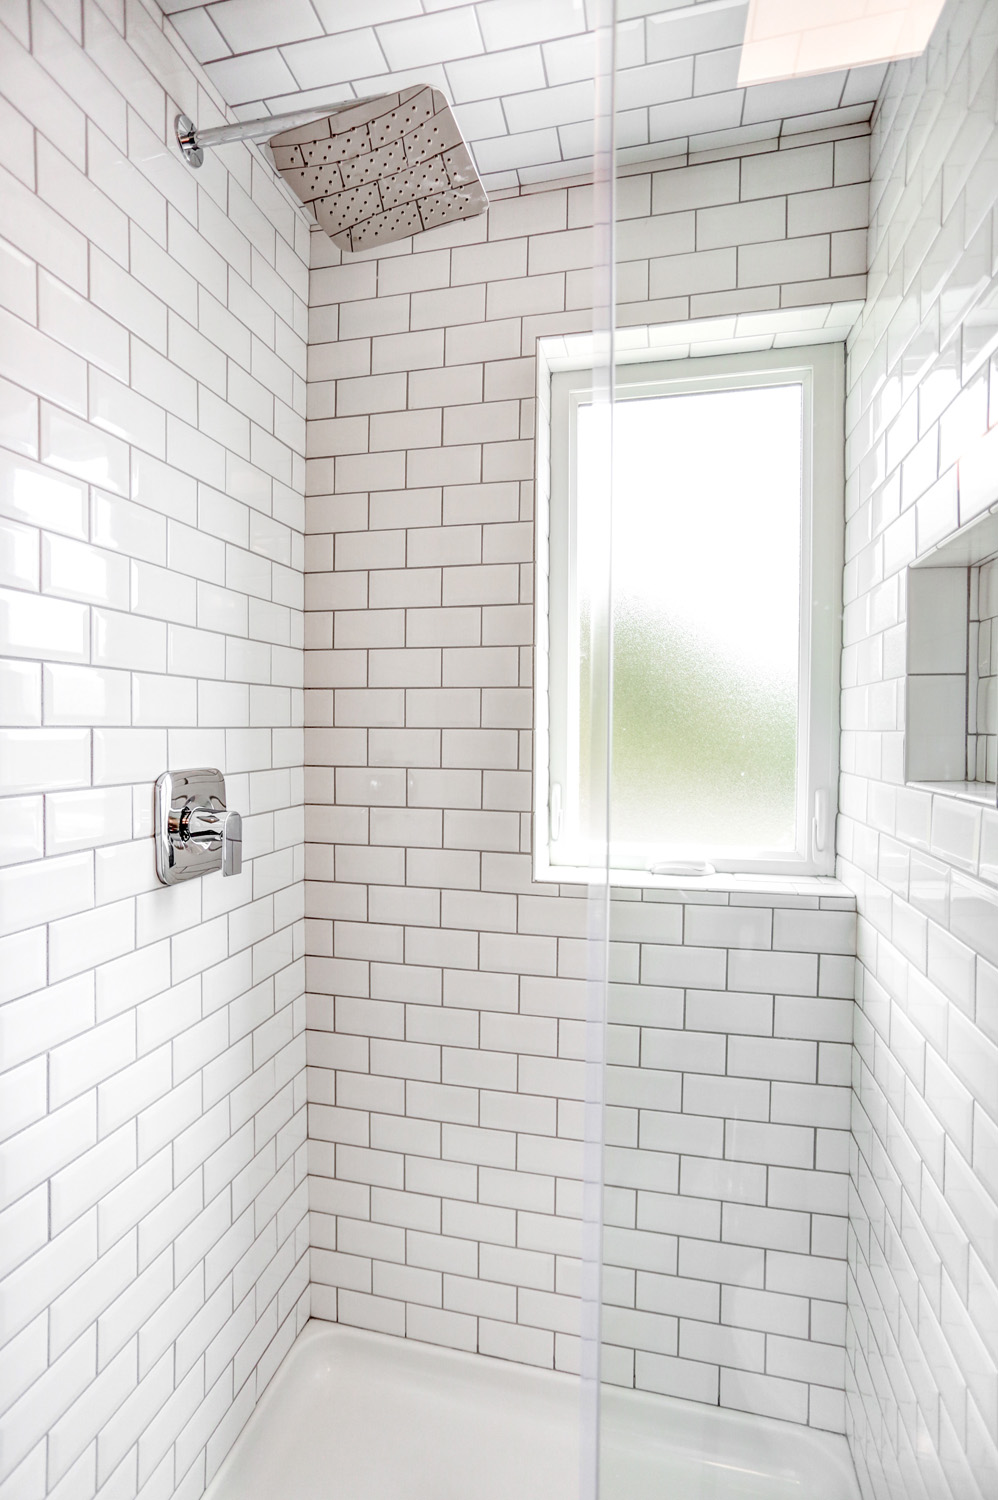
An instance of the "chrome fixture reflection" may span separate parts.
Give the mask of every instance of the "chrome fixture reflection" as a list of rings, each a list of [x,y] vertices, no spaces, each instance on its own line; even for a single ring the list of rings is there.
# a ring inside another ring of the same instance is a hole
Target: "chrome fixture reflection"
[[[180,149],[191,167],[201,167],[205,148],[240,140],[268,142],[276,169],[336,245],[352,251],[401,239],[448,222],[477,215],[488,207],[488,198],[454,115],[443,94],[428,85],[414,85],[397,92],[318,106],[256,120],[199,131],[187,115],[178,115],[175,124]]]
[[[177,772],[164,772],[156,781],[155,830],[157,875],[163,884],[172,885],[219,870],[226,876],[239,875],[242,867],[242,830],[240,814],[226,808],[224,777],[218,769],[196,769]]]

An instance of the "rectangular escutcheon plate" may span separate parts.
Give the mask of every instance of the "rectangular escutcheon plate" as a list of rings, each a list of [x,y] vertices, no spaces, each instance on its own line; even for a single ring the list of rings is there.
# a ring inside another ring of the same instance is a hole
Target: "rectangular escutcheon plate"
[[[156,782],[155,829],[157,875],[162,883],[172,885],[223,869],[223,835],[226,811],[224,776],[218,769],[205,768],[163,773]]]

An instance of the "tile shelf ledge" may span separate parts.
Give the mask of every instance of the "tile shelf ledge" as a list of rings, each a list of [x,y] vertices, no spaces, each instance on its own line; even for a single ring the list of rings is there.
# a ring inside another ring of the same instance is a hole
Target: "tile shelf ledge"
[[[936,795],[949,797],[959,801],[989,808],[998,807],[998,792],[994,783],[976,781],[913,780],[905,782],[907,787]]]

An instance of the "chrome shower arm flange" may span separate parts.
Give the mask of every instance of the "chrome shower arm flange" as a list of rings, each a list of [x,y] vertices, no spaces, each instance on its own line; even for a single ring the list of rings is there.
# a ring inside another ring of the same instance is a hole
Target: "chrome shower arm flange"
[[[199,140],[198,130],[193,121],[183,113],[176,115],[175,128],[178,144],[187,164],[194,168],[198,168],[203,164],[204,152]]]

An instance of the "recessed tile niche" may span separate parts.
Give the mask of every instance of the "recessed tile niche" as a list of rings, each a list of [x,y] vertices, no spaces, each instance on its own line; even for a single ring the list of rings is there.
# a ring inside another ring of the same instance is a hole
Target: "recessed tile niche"
[[[998,768],[998,512],[992,512],[907,571],[906,780],[994,806]]]

